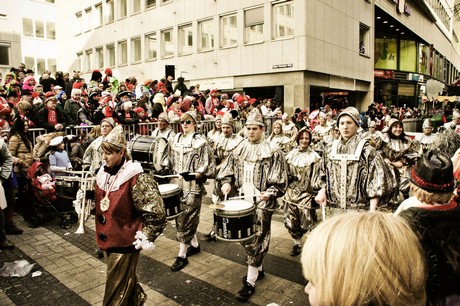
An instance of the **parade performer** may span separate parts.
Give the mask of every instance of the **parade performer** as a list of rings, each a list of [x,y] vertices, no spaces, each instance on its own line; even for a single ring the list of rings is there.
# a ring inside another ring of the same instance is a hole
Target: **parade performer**
[[[289,186],[283,198],[285,203],[284,210],[284,223],[290,234],[294,240],[294,245],[290,254],[292,256],[296,256],[300,254],[301,250],[301,240],[303,235],[313,227],[317,220],[315,207],[316,203],[314,199],[315,194],[313,186],[315,179],[318,175],[321,157],[310,147],[311,139],[311,134],[306,128],[302,128],[299,132],[296,138],[297,148],[295,148],[287,154],[286,159],[289,169]]]
[[[222,118],[222,123],[221,128],[222,132],[219,138],[217,138],[213,148],[214,153],[216,157],[216,170],[219,171],[222,165],[226,163],[228,157],[240,144],[243,140],[243,138],[237,134],[233,133],[234,121],[233,117],[230,113],[226,113]],[[224,196],[220,190],[219,184],[215,180],[215,186],[213,191],[212,200],[213,203],[216,204],[224,200]],[[205,235],[207,239],[215,241],[216,239],[214,229],[210,233]],[[227,196],[234,196],[237,194],[234,193]]]
[[[399,187],[399,191],[403,194],[404,199],[409,198],[409,181],[406,174],[407,167],[415,163],[418,155],[411,139],[405,135],[402,122],[392,117],[388,123],[388,132],[384,134],[381,152],[383,158],[386,163],[394,173]],[[395,197],[393,199],[393,204],[398,204],[398,193],[395,193]]]
[[[278,120],[273,123],[271,135],[268,137],[268,141],[272,142],[274,144],[278,145],[280,148],[284,153],[288,153],[291,149],[291,141],[289,137],[285,136],[283,130],[282,125],[283,127],[283,122],[280,120]]]
[[[323,205],[328,201],[333,208],[340,208],[343,212],[347,209],[362,209],[366,208],[371,211],[375,211],[381,199],[385,200],[392,197],[396,185],[395,180],[380,154],[364,139],[357,133],[359,126],[359,113],[357,109],[353,107],[346,107],[338,116],[337,123],[340,133],[340,138],[334,141],[332,145],[326,152],[322,158],[322,164],[320,174],[318,178],[322,187],[315,199],[318,204]]]
[[[85,151],[83,157],[83,161],[85,165],[89,165],[89,170],[94,173],[101,167],[103,163],[103,159],[102,152],[100,149],[101,144],[103,140],[112,130],[116,124],[113,118],[106,118],[101,121],[100,128],[101,136],[92,141]]]
[[[146,295],[137,280],[136,269],[141,249],[152,250],[154,240],[162,233],[166,224],[165,208],[156,183],[151,175],[144,173],[140,164],[132,162],[127,152],[125,139],[122,127],[118,126],[102,141],[101,145],[105,166],[99,169],[96,180],[95,192],[96,210],[95,215],[97,244],[103,251],[107,266],[106,284],[103,305],[144,305]]]
[[[263,260],[269,249],[271,230],[270,230],[272,215],[277,206],[276,199],[284,194],[288,185],[287,170],[287,165],[282,151],[263,137],[265,132],[263,120],[259,110],[255,109],[248,115],[245,125],[247,129],[247,138],[234,150],[220,170],[216,178],[221,187],[222,195],[230,194],[232,190],[237,190],[244,196],[246,201],[255,202],[256,208],[256,216],[255,220],[258,231],[251,239],[241,242],[245,249],[248,267],[248,274],[244,277],[242,289],[237,293],[236,298],[240,300],[248,300],[255,291],[256,280],[264,275],[263,268]]]
[[[182,115],[180,122],[183,132],[176,134],[170,146],[170,152],[168,158],[167,166],[173,173],[180,174],[180,178],[173,179],[170,183],[175,183],[181,187],[183,194],[182,201],[183,205],[182,213],[176,218],[177,238],[180,243],[178,255],[175,261],[171,267],[171,271],[178,271],[185,267],[189,262],[187,258],[201,251],[196,233],[199,222],[202,201],[202,197],[205,192],[203,184],[208,178],[213,176],[215,171],[215,160],[210,147],[204,136],[196,132],[197,124],[196,114],[192,112],[187,112]]]
[[[432,119],[429,118],[425,119],[422,126],[423,132],[423,134],[418,134],[415,136],[414,143],[418,148],[418,152],[420,156],[421,155],[426,152],[428,151],[428,150],[435,141],[436,139],[436,135],[432,133],[433,129],[433,125],[431,120]]]
[[[153,137],[158,138],[156,137],[161,137],[166,139],[170,141],[174,138],[175,134],[171,127],[170,126],[170,122],[167,113],[162,112],[158,117],[158,128],[153,131],[151,135]]]

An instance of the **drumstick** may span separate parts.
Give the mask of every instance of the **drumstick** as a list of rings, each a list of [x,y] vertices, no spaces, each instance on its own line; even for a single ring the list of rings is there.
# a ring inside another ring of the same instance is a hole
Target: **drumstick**
[[[169,175],[162,175],[154,174],[154,176],[161,178],[178,178],[181,176],[177,174]]]

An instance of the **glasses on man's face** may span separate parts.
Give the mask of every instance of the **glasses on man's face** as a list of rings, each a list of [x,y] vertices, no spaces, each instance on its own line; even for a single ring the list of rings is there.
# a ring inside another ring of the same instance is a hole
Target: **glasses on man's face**
[[[186,120],[184,121],[180,121],[180,124],[190,124],[193,122],[190,120]]]

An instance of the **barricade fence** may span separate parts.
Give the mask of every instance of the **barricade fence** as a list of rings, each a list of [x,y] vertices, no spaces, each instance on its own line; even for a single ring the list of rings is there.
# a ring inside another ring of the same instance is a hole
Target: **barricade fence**
[[[130,125],[123,125],[123,127],[127,141],[129,141],[135,136],[140,134],[143,135],[151,135],[153,131],[157,128],[158,122],[147,122]],[[65,131],[67,135],[73,135],[77,136],[83,133],[88,135],[95,126],[89,126],[79,126],[67,127]],[[198,127],[198,132],[205,135],[214,128],[214,121],[210,120],[204,120],[199,122]],[[32,128],[28,130],[32,137],[33,146],[35,146],[37,137],[49,133],[45,128]],[[266,134],[267,136],[271,134],[273,121],[277,118],[265,118]],[[237,133],[244,127],[245,119],[235,120],[234,128],[234,132]],[[179,122],[174,122],[169,124],[175,133],[181,132],[181,127]],[[8,135],[9,130],[2,130],[2,135]]]

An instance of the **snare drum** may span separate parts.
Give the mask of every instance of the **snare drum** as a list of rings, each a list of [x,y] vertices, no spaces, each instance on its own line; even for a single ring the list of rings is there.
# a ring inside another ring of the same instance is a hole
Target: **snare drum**
[[[75,199],[79,188],[80,186],[80,182],[81,178],[77,177],[65,176],[55,176],[55,181],[56,195],[61,198],[71,199]]]
[[[128,146],[128,150],[133,160],[141,163],[144,168],[153,169],[157,170],[157,171],[161,170],[161,166],[162,158],[167,148],[168,143],[166,139],[159,137],[155,138],[150,136],[137,135],[129,142]]]
[[[255,205],[251,202],[243,200],[230,200],[219,203],[224,205],[224,208],[214,210],[214,228],[217,239],[230,242],[242,242],[251,239],[255,233],[255,225],[254,221],[255,215]]]
[[[182,213],[181,200],[181,189],[179,185],[173,184],[161,184],[157,186],[163,200],[166,212],[166,219],[171,220],[176,218]]]

